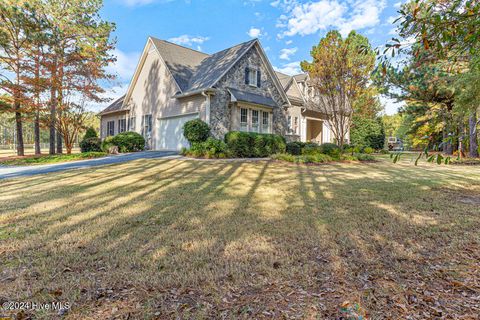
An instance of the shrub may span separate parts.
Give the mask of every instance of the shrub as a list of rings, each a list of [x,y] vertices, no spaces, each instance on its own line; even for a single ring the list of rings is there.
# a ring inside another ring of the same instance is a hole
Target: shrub
[[[326,154],[332,156],[338,156],[340,153],[340,149],[336,144],[332,143],[325,143],[321,145],[320,146],[320,153]]]
[[[302,154],[305,155],[314,154],[318,154],[322,153],[322,151],[319,145],[315,143],[311,142],[305,144],[302,150]]]
[[[117,136],[112,136],[105,138],[102,144],[102,150],[106,152],[113,146],[117,146],[119,151],[123,153],[126,152],[135,152],[144,150],[145,146],[145,140],[143,136],[135,132],[123,132],[116,135]]]
[[[87,152],[101,152],[102,150],[102,144],[101,140],[97,137],[90,137],[88,138],[84,138],[80,143],[80,148],[82,153]]]
[[[231,156],[236,157],[265,157],[277,153],[285,153],[286,145],[284,138],[278,135],[272,134],[263,134],[234,131],[225,134],[225,142]]]
[[[302,150],[305,146],[305,143],[298,141],[294,141],[286,144],[286,151],[288,154],[295,155],[300,155],[302,154]]]
[[[184,124],[183,129],[183,133],[185,137],[189,142],[190,144],[203,142],[207,140],[210,135],[210,128],[207,123],[199,119],[195,119],[188,121]]]
[[[317,153],[319,154],[313,154],[299,155],[297,156],[286,153],[273,154],[272,159],[290,162],[295,163],[307,164],[308,163],[324,163],[329,162],[334,160],[329,156],[324,154]]]
[[[113,141],[113,136],[107,136],[102,142],[101,147],[102,151],[107,152],[109,151],[110,147],[114,146]]]
[[[181,152],[183,156],[184,155],[198,158],[202,157],[209,158],[225,158],[227,153],[227,147],[225,143],[221,140],[215,139],[210,137],[204,142],[197,142],[193,143],[189,149],[183,148]]]
[[[208,158],[224,158],[226,157],[227,149],[227,145],[221,140],[215,139],[211,137],[209,137],[205,142],[201,143],[203,148],[204,155]]]
[[[365,147],[363,151],[363,153],[368,154],[372,154],[375,150],[373,148],[369,147]]]
[[[86,131],[84,136],[82,140],[85,140],[91,138],[98,138],[98,136],[96,130],[92,127],[88,127]]]

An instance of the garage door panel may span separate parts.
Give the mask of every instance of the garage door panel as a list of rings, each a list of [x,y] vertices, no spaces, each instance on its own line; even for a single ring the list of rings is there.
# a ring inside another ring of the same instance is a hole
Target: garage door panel
[[[183,135],[183,125],[188,121],[193,119],[198,118],[198,114],[193,114],[189,115],[161,119],[159,119],[157,131],[157,149],[175,150],[179,150],[183,147],[188,147],[189,143],[188,142]]]

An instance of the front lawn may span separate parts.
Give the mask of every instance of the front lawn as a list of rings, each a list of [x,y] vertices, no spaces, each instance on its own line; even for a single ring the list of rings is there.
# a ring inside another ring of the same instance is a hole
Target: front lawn
[[[250,162],[151,159],[107,166],[0,181],[0,301],[70,302],[73,308],[65,314],[67,319],[159,319],[178,318],[209,319],[213,318],[242,319],[261,318],[336,319],[357,312],[374,319],[408,319],[455,318],[474,319],[480,312],[480,171],[474,166],[440,166],[423,163],[416,167],[406,159],[395,165],[386,159],[373,163],[336,163],[319,166],[298,165],[272,161]],[[58,311],[25,311],[39,319],[51,319]]]
[[[62,154],[50,155],[32,156],[18,157],[11,159],[0,159],[0,165],[24,166],[25,165],[35,165],[48,164],[81,160],[103,157],[107,155],[105,152],[83,152],[85,153]]]

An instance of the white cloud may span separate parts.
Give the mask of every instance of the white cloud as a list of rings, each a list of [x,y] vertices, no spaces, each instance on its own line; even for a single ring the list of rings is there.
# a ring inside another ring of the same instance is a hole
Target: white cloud
[[[295,75],[301,73],[300,62],[301,61],[295,61],[297,62],[286,63],[288,64],[283,64],[282,67],[274,67],[275,70],[289,75]]]
[[[278,7],[280,3],[280,0],[276,0],[272,2],[269,4],[273,7]]]
[[[124,52],[117,48],[113,51],[113,55],[116,56],[117,60],[116,62],[112,64],[107,67],[107,71],[113,74],[117,75],[119,81],[129,81],[133,75],[134,72],[139,60],[141,54],[138,52]]]
[[[286,43],[284,44],[289,45],[293,43],[293,41],[292,40],[288,40],[284,42]]]
[[[283,0],[283,2],[279,2],[276,6],[281,8],[287,16],[287,19],[280,17],[276,27],[287,29],[280,33],[280,38],[285,36],[306,35],[314,34],[321,30],[326,30],[330,28],[337,28],[345,36],[352,30],[357,30],[376,26],[380,21],[380,15],[386,5],[385,0],[357,0],[353,1],[349,0],[342,1],[334,0],[322,0],[304,3],[299,3],[294,0]]]
[[[262,36],[262,32],[261,29],[253,27],[251,27],[249,31],[246,33],[252,38],[258,38]]]
[[[290,56],[294,55],[297,52],[298,48],[296,47],[292,48],[287,48],[281,49],[279,58],[283,60],[290,60]]]
[[[403,2],[399,1],[400,2],[396,2],[394,5],[394,7],[398,9],[402,6]]]
[[[210,39],[209,37],[199,36],[195,36],[185,35],[187,34],[176,37],[175,37],[168,39],[168,41],[181,45],[185,45],[189,46],[196,45],[198,46],[202,44]]]
[[[387,23],[389,24],[393,24],[394,22],[399,16],[389,16],[387,19]]]

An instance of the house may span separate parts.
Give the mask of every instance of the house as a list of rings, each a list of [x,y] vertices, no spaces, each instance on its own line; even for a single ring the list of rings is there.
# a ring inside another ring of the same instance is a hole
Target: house
[[[157,150],[177,150],[189,145],[183,135],[183,124],[192,119],[199,118],[208,123],[214,137],[222,139],[227,132],[235,130],[279,134],[284,136],[289,140],[328,142],[332,141],[332,135],[321,114],[306,108],[305,95],[308,91],[308,78],[305,74],[292,77],[274,71],[258,39],[251,40],[210,55],[166,41],[149,37],[126,94],[114,102],[101,112],[101,139],[126,131],[135,131],[143,135],[146,139],[147,148]]]

